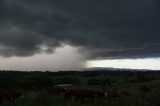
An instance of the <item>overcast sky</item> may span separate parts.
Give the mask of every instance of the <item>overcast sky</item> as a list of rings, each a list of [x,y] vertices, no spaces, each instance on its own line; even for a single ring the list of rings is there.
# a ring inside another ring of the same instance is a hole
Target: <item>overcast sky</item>
[[[82,63],[89,60],[104,59],[129,59],[156,58],[160,57],[160,12],[160,0],[0,0],[0,68],[4,69],[31,70],[75,69],[78,69],[83,67]],[[32,65],[29,69],[27,65],[26,65],[28,61]],[[41,64],[46,64],[44,66]]]

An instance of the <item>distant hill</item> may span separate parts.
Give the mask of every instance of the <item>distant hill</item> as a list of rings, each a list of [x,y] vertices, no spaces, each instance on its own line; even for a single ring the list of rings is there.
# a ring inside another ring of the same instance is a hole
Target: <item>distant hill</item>
[[[120,68],[106,67],[94,67],[92,68],[88,68],[85,70],[90,71],[96,71],[100,70],[105,71],[160,71],[160,70],[151,70],[147,69],[149,70],[145,69],[132,69],[124,68]]]

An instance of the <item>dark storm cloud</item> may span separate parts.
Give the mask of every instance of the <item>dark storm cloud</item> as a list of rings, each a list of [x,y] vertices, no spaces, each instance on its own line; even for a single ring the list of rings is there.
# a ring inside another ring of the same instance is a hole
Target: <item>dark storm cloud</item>
[[[147,57],[160,56],[160,46],[156,46],[160,44],[160,30],[159,32],[160,24],[160,13],[159,15],[160,7],[159,8],[160,3],[159,0],[105,0],[98,1],[96,0],[0,0],[0,54],[4,56],[10,56],[14,55],[19,56],[28,56],[37,53],[50,50],[60,46],[64,43],[83,48],[84,51],[88,54],[89,58],[95,58],[99,57],[104,58],[132,58]],[[45,51],[41,46],[48,47]]]

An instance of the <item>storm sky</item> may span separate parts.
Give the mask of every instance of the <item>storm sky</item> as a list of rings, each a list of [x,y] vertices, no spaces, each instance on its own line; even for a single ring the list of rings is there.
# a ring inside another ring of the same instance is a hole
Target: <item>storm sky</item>
[[[18,66],[18,60],[23,61],[24,58],[28,59],[33,66],[38,67],[32,69],[37,70],[44,68],[49,69],[54,69],[57,65],[58,64],[65,64],[60,68],[55,68],[56,69],[73,69],[81,67],[77,65],[83,61],[98,59],[130,59],[151,58],[155,58],[160,57],[160,11],[160,0],[0,0],[0,57],[1,55],[0,61],[9,61],[7,62],[0,63],[0,68],[4,68],[8,66],[8,64],[14,64],[16,68],[14,69],[24,69],[20,67],[20,63]],[[43,61],[38,61],[42,64],[48,62],[48,66],[43,67],[37,63],[36,56],[40,58],[43,57]],[[71,61],[65,56],[65,52],[69,51],[69,57],[76,60]],[[62,55],[56,55],[56,50],[63,48],[62,52],[58,52]],[[50,62],[49,57],[55,57],[52,61],[59,61],[58,63]],[[74,65],[65,65],[66,63],[72,64]],[[58,58],[63,56],[65,58]],[[13,63],[10,61],[14,61]]]

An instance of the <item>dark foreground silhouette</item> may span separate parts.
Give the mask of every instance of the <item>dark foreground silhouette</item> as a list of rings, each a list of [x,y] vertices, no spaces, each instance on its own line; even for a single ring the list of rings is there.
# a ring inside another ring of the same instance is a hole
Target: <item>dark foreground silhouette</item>
[[[96,70],[92,71],[76,71],[44,72],[30,72],[8,71],[0,71],[0,105],[3,106],[62,106],[92,106],[133,106],[160,106],[160,100],[159,102],[160,94],[160,71],[126,70],[119,70],[115,71],[109,70]]]

